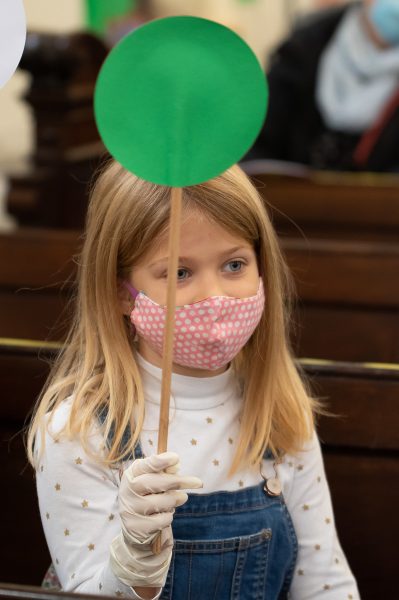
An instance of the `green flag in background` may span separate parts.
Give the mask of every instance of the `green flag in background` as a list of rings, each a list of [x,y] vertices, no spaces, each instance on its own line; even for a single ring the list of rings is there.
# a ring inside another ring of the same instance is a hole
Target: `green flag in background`
[[[99,34],[104,33],[107,21],[109,20],[125,14],[134,8],[135,4],[135,0],[86,0],[86,11],[88,27],[93,31]]]

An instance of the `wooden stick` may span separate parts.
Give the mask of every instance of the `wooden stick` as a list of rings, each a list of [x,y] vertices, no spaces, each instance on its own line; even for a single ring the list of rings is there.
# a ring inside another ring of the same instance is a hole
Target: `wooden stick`
[[[161,400],[160,409],[158,444],[158,453],[166,452],[167,448],[171,381],[173,354],[173,346],[175,319],[176,293],[176,277],[178,266],[180,224],[181,216],[182,188],[171,187],[171,201],[169,243],[168,271],[167,282],[167,309],[164,336],[162,366]],[[152,548],[153,554],[159,554],[161,550],[161,531],[153,542]]]

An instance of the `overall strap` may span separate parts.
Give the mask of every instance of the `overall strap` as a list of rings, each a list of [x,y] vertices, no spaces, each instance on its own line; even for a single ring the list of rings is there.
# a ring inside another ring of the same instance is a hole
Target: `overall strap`
[[[144,458],[144,456],[139,440],[134,449],[134,455],[131,451],[123,460],[130,460],[140,458]],[[131,438],[131,431],[130,424],[128,424],[123,433],[120,448],[125,447]],[[101,425],[103,425],[107,417],[108,411],[108,407],[104,406],[97,414],[97,417]],[[112,446],[115,435],[115,427],[112,423],[106,442],[109,448]]]
[[[275,460],[276,457],[275,456],[271,450],[270,448],[267,448],[263,456],[263,459],[266,460]]]

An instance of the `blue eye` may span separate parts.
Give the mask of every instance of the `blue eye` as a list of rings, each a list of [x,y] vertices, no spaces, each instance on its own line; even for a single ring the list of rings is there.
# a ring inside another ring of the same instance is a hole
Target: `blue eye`
[[[239,268],[234,268],[228,272],[231,274],[241,273],[246,265],[245,261],[235,259],[235,260],[230,261],[226,264],[229,265],[234,265]],[[189,270],[185,268],[181,267],[179,267],[177,271],[177,280],[179,281],[183,281],[188,278],[184,276],[185,273],[189,273]],[[166,279],[167,277],[167,272],[164,272],[162,276],[162,277]],[[183,277],[178,275],[182,275],[183,273]]]
[[[177,279],[182,282],[183,278],[179,278],[179,273],[183,272],[187,272],[187,269],[181,268],[180,267],[177,271]],[[161,277],[165,279],[167,279],[168,273],[166,272],[164,272]]]
[[[177,277],[179,281],[184,280],[181,278],[179,278],[179,272],[181,273],[182,272],[187,272],[187,269],[181,268],[179,268],[177,272],[178,276],[178,277]]]
[[[237,273],[241,272],[243,266],[245,266],[245,263],[242,261],[238,260],[234,260],[227,263],[230,265],[235,264],[240,266],[241,267],[237,270],[235,269],[231,272],[235,273]]]

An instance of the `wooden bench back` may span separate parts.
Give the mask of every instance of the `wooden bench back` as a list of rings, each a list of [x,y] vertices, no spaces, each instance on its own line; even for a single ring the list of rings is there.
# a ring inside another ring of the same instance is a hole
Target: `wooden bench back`
[[[92,600],[96,598],[99,600],[111,600],[112,596],[99,596],[90,594],[77,594],[69,592],[62,592],[50,590],[36,586],[28,585],[0,583],[0,599],[3,600],[80,600]]]
[[[76,272],[74,257],[79,250],[81,231],[75,231],[27,228],[20,228],[13,232],[0,234],[0,337],[24,338],[42,340],[64,340],[69,323],[68,315],[65,311],[67,303],[73,292],[73,285]]]
[[[297,355],[348,361],[399,362],[399,244],[377,242],[305,239],[281,237],[281,246],[295,278],[299,300],[296,317],[299,327],[293,339]],[[0,235],[0,336],[36,339],[63,340],[67,331],[70,315],[65,308],[74,291],[73,284],[76,273],[76,256],[82,243],[81,232],[40,229],[21,229],[12,233]]]
[[[299,325],[294,343],[298,356],[360,362],[366,361],[387,362],[399,362],[399,244],[371,241],[367,242],[292,238],[283,238],[280,243],[295,279],[299,300],[296,318]]]
[[[271,209],[275,226],[281,235],[298,236],[302,231],[307,237],[355,240],[399,241],[399,176],[391,174],[350,173],[315,171],[299,166],[277,164],[273,161],[251,161],[242,165]]]
[[[360,365],[309,360],[301,362],[312,381],[317,395],[327,399],[330,411],[339,416],[335,418],[321,417],[318,430],[322,445],[327,476],[330,486],[339,537],[350,564],[358,580],[361,598],[371,600],[396,597],[397,552],[395,548],[399,529],[397,510],[399,499],[399,365]]]

